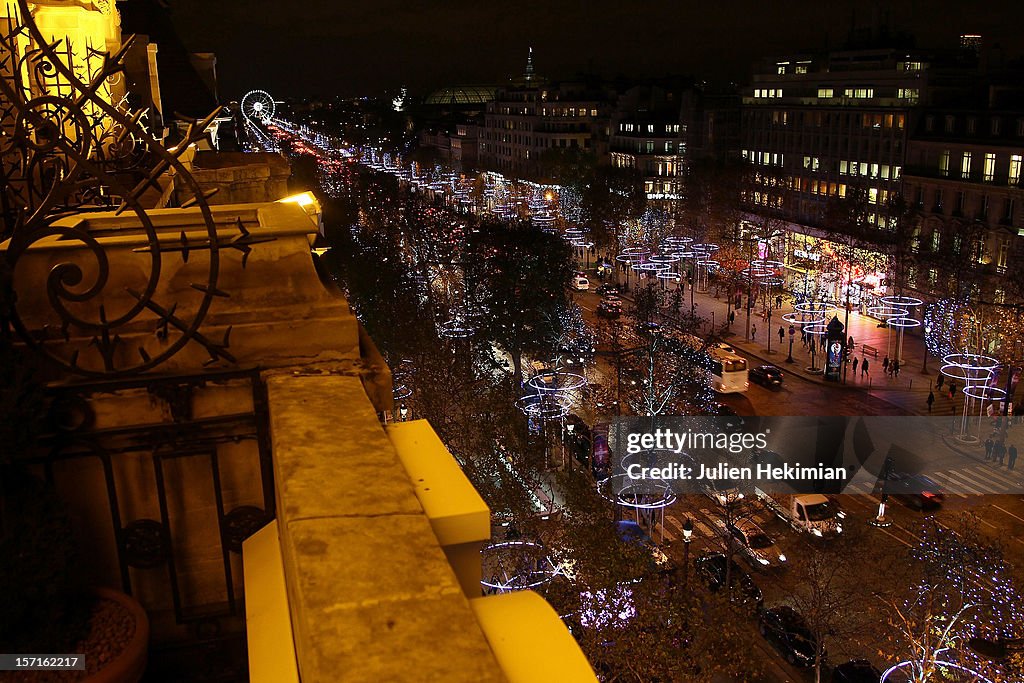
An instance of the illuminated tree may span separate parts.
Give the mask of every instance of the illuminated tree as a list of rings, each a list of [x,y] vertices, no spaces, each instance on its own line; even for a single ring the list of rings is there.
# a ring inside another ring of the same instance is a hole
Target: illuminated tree
[[[912,683],[932,683],[946,680],[942,663],[951,659],[945,651],[953,651],[962,663],[996,680],[1005,680],[1007,663],[985,661],[967,647],[972,637],[993,641],[1022,637],[1024,633],[1024,605],[1021,594],[1014,582],[1000,545],[980,532],[978,517],[963,512],[952,527],[942,525],[935,517],[928,518],[920,532],[920,541],[909,551],[912,561],[906,594],[881,597],[889,608],[890,639],[908,664],[905,671]]]

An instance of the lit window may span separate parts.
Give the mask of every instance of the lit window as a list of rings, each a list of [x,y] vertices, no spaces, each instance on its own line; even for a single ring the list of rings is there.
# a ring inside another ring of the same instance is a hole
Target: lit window
[[[844,175],[848,173],[848,162],[846,161],[840,161],[840,175]]]
[[[922,62],[906,61],[904,64],[904,71],[918,71],[922,69]]]
[[[964,152],[963,154],[961,166],[961,176],[966,179],[970,177],[971,171],[972,152]]]
[[[654,133],[655,128],[654,124],[648,124],[647,127],[647,132],[650,133]]]
[[[804,74],[808,73],[808,68],[806,64],[795,65],[795,73],[800,74]]]
[[[914,104],[918,102],[920,94],[920,88],[899,88],[897,94],[898,98],[912,104]]]
[[[597,115],[597,110],[595,109],[591,109],[590,112],[590,116],[592,117],[596,117]]]
[[[817,98],[830,98],[834,97],[834,89],[830,87],[823,87],[818,89]]]
[[[983,178],[985,182],[991,182],[994,180],[996,160],[996,156],[995,153],[986,153],[984,157]]]
[[[1011,155],[1009,169],[1008,184],[1012,185],[1016,185],[1019,183],[1021,175],[1022,159],[1022,155]]]

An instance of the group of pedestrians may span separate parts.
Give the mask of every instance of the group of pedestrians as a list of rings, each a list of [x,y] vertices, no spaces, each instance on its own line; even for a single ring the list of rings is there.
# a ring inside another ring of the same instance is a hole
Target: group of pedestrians
[[[1011,444],[1007,447],[997,431],[985,441],[984,445],[986,461],[997,462],[1001,466],[1006,462],[1007,469],[1011,471],[1014,470],[1016,461],[1018,456],[1018,451],[1015,445]],[[992,436],[996,437],[995,441]]]

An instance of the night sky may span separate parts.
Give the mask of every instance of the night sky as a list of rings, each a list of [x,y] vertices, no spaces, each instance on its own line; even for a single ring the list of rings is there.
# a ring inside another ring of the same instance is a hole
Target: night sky
[[[497,0],[362,0],[167,0],[181,39],[190,50],[217,52],[221,101],[233,100],[251,88],[263,88],[278,97],[373,94],[405,84],[416,94],[459,83],[499,84],[523,70],[528,46],[533,46],[537,73],[554,78],[567,77],[588,69],[606,75],[651,76],[692,73],[710,80],[745,80],[753,60],[789,51],[839,46],[847,38],[855,6],[861,23],[867,19],[871,2],[764,0],[694,2],[690,0],[526,0],[514,3]],[[979,3],[959,0],[905,0],[891,3],[893,24],[915,35],[921,47],[955,46],[960,32],[983,33],[987,46],[998,42],[1010,58],[1022,54],[1024,2]]]

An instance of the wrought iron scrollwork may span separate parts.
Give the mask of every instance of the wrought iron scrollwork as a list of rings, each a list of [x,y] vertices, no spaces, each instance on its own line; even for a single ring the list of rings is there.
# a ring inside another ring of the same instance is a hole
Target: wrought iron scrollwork
[[[170,550],[164,526],[159,522],[149,519],[139,519],[128,524],[121,532],[122,551],[129,566],[142,569],[158,567],[166,563],[170,555]]]
[[[29,297],[15,297],[6,321],[21,339],[70,373],[94,377],[116,377],[152,370],[191,343],[203,345],[212,362],[235,360],[228,350],[228,332],[216,341],[199,331],[214,301],[229,295],[218,286],[222,249],[240,251],[243,267],[253,244],[267,240],[253,237],[240,222],[218,229],[208,202],[212,192],[203,190],[181,158],[189,147],[201,139],[218,112],[191,123],[176,147],[166,148],[145,128],[145,110],[131,110],[117,92],[124,77],[124,58],[134,39],[128,38],[114,55],[63,39],[48,41],[35,23],[26,0],[17,0],[18,15],[0,26],[0,158],[0,239],[10,239],[4,254],[16,291],[45,288],[48,312],[18,308]],[[89,221],[67,220],[73,215],[101,211],[134,215],[133,231],[142,235],[146,246],[134,249],[146,266],[131,264],[131,284],[124,285],[128,272],[117,272],[118,263],[110,263],[110,237],[89,229]],[[160,232],[146,208],[153,195],[160,196],[171,181],[192,199],[181,206],[195,205],[203,221],[175,240]],[[206,254],[205,274],[174,301],[159,301],[161,277],[199,250]],[[61,256],[42,282],[31,282],[18,270],[30,250],[46,246]],[[159,343],[142,333],[151,328]]]
[[[242,545],[245,540],[268,523],[272,518],[263,510],[254,506],[238,506],[224,516],[222,527],[223,544],[230,550],[238,553],[242,552]]]

